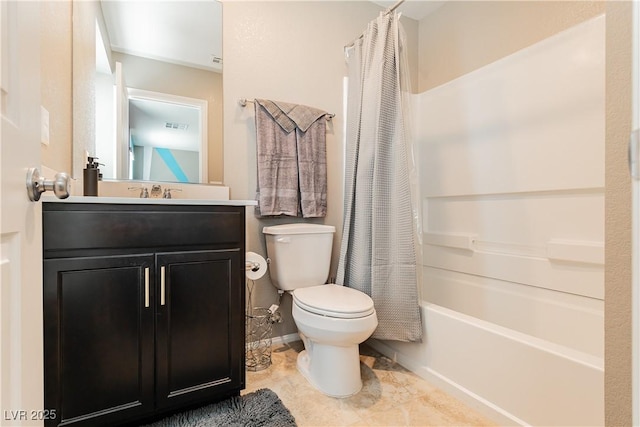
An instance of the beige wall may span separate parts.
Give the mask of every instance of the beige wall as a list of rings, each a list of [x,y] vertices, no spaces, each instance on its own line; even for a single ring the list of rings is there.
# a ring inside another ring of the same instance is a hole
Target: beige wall
[[[71,172],[72,168],[72,75],[71,71],[72,39],[72,6],[70,2],[41,2],[41,98],[42,106],[49,112],[50,128],[49,135],[51,144],[41,146],[42,158],[42,165],[57,171]]]
[[[222,99],[222,74],[211,71],[178,65],[115,52],[112,52],[113,59],[122,63],[127,87],[193,98],[202,99],[208,102],[208,168],[209,182],[223,182],[223,149],[222,140],[223,136]]]
[[[72,174],[76,181],[76,194],[81,194],[83,173],[82,172],[87,160],[85,150],[91,155],[95,155],[95,90],[96,60],[95,21],[101,13],[98,1],[73,0],[73,49],[72,67],[73,127]]]
[[[560,31],[604,12],[604,1],[448,1],[440,8],[420,21],[419,36],[419,93],[427,90],[488,64],[548,37]]]
[[[224,130],[225,184],[230,186],[232,199],[254,199],[256,187],[256,153],[253,103],[244,108],[237,105],[240,98],[268,98],[313,106],[337,114],[327,125],[328,197],[328,215],[322,222],[336,226],[337,232],[334,241],[332,275],[336,267],[342,224],[343,200],[343,80],[346,70],[343,48],[362,33],[370,21],[378,16],[381,8],[370,2],[227,2],[223,2],[224,24]],[[256,219],[251,208],[248,214],[247,229],[248,249],[266,256],[262,227],[266,225],[295,222],[296,218],[268,219]],[[266,276],[256,282],[254,293],[254,305],[267,307],[278,299],[271,282]],[[290,299],[287,295],[282,309],[286,322],[276,330],[276,334],[296,332],[291,317]],[[417,21],[407,20],[405,27],[411,48],[410,55],[416,65]]]
[[[607,426],[632,426],[631,365],[631,337],[632,325],[631,304],[632,300],[631,283],[631,185],[627,164],[627,149],[631,126],[631,67],[632,15],[630,2],[607,1],[606,20],[607,33],[606,40],[606,121],[605,224],[605,410],[605,422]]]

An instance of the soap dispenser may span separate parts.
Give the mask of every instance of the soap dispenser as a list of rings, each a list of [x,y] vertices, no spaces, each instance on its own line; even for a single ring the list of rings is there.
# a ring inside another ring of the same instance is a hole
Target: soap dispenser
[[[97,157],[88,156],[88,162],[85,169],[83,171],[83,182],[84,196],[98,196],[98,181],[100,173],[98,167]]]

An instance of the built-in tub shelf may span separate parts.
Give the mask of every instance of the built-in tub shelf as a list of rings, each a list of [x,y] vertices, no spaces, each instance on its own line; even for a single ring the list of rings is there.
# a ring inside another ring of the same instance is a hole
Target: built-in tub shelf
[[[438,233],[428,232],[423,234],[423,266],[431,267],[522,284],[600,299],[604,298],[603,282],[604,278],[604,245],[600,242],[551,239],[545,245],[535,246],[498,242],[481,241],[476,234],[454,233]]]
[[[598,242],[581,241],[559,240],[553,239],[547,242],[547,258],[553,261],[561,261],[581,263],[591,264],[604,265],[604,242]]]
[[[472,251],[474,250],[473,244],[477,236],[472,234],[454,233],[440,233],[426,232],[424,235],[424,243],[432,245]]]
[[[498,242],[490,242],[479,240],[477,234],[451,233],[441,233],[425,232],[424,237],[424,243],[435,246],[439,246],[456,249],[461,249],[474,252],[488,252],[516,256],[530,256],[548,259],[552,261],[581,263],[588,264],[604,265],[604,243],[600,242],[553,239],[549,240],[545,247],[537,247]]]

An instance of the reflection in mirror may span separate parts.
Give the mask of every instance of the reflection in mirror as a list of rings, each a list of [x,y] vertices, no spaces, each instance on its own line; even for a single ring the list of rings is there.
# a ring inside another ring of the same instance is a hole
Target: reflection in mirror
[[[206,161],[201,162],[206,156],[206,123],[207,105],[206,101],[151,92],[129,89],[129,151],[129,179],[141,180],[189,182],[200,182],[203,176],[206,180],[207,168]]]
[[[156,2],[127,0],[123,1],[102,1],[100,11],[104,20],[96,20],[96,121],[95,155],[99,158],[103,178],[154,180],[158,181],[222,183],[222,114],[221,3],[215,0],[199,1],[170,1]]]

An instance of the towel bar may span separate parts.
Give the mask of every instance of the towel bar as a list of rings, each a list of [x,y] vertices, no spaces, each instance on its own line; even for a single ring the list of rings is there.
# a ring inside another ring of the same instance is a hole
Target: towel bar
[[[244,98],[240,98],[238,101],[238,104],[242,107],[246,107],[247,103],[252,103],[255,101],[248,99]],[[326,120],[331,120],[334,116],[335,118],[335,114],[329,113],[328,112],[325,116]]]

